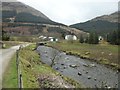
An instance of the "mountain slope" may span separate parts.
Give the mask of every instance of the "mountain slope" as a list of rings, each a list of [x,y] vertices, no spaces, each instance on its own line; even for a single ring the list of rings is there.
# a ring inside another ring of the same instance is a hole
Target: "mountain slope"
[[[118,24],[120,24],[120,22],[118,20],[118,12],[114,12],[116,13],[113,13],[109,15],[105,15],[98,17],[97,17],[93,19],[83,23],[79,23],[71,25],[69,26],[71,27],[78,28],[76,29],[81,29],[86,32],[90,32],[95,31],[102,35],[112,31],[115,30],[119,29],[118,28]]]
[[[39,16],[42,18],[49,20],[51,20],[49,18],[39,11],[38,11],[35,9],[31,7],[20,2],[3,2],[2,5],[2,10],[5,11],[11,11],[16,10],[17,13],[26,12],[27,13],[31,13],[32,15]]]
[[[99,20],[106,21],[114,23],[115,22],[119,22],[120,24],[120,21],[118,21],[118,14],[120,14],[120,12],[117,12],[113,13],[109,15],[105,15],[98,17],[95,18],[90,21],[98,21]]]
[[[84,32],[77,29],[71,28],[63,24],[55,22],[49,19],[49,18],[39,11],[31,7],[20,2],[3,2],[2,5],[2,16],[3,22],[2,27],[3,25],[3,30],[7,32],[10,36],[29,36],[33,35],[40,36],[38,35],[52,36],[60,38],[62,38],[63,34],[64,34],[64,35],[73,33],[74,34],[78,36],[81,34],[87,35],[88,34]]]
[[[37,23],[52,24],[63,25],[63,24],[55,22],[51,20],[45,15],[41,12],[31,7],[20,2],[2,2],[2,12],[3,22],[10,22],[10,18],[14,18],[14,21],[17,22],[22,22],[33,23]]]

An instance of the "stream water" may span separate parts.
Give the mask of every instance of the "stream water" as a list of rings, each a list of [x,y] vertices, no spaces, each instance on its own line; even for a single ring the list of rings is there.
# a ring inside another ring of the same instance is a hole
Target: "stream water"
[[[50,47],[44,46],[39,46],[37,49],[38,53],[40,53],[42,62],[47,63],[45,64],[51,65],[53,59],[55,59],[55,64],[54,62],[53,69],[54,69],[61,73],[61,74],[71,78],[76,81],[80,83],[86,87],[91,88],[99,88],[103,87],[104,89],[104,87],[111,88],[118,88],[119,84],[117,83],[119,83],[118,76],[120,73],[116,71],[118,70],[113,70],[109,68],[106,67],[106,66],[99,64],[95,62],[91,62],[90,60],[82,59],[78,57],[71,55],[66,55],[66,53],[62,52],[59,51]]]

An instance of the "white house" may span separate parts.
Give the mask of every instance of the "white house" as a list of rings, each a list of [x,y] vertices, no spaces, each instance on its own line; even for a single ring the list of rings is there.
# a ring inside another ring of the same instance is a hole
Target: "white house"
[[[98,40],[99,38],[99,41],[103,40],[103,37],[101,36],[99,36]]]
[[[77,40],[77,36],[73,35],[66,35],[65,38],[65,40]]]
[[[52,42],[55,40],[52,38],[49,40]]]
[[[47,39],[46,35],[45,37],[44,35],[43,40]]]
[[[48,37],[49,39],[53,39],[55,37]]]
[[[51,42],[56,41],[57,43],[58,39],[56,38],[51,38],[50,40]]]
[[[40,36],[39,37],[39,38],[43,38],[45,36],[42,35]]]
[[[47,37],[42,35],[38,37],[42,40],[47,40]]]

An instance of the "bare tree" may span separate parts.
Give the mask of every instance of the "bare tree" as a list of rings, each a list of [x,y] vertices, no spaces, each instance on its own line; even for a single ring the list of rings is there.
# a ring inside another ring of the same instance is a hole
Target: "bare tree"
[[[51,57],[52,55],[51,60],[52,61],[50,66],[53,67],[54,64],[55,66],[55,61],[58,60],[59,60],[59,51],[58,51],[54,49],[53,48],[52,53]]]

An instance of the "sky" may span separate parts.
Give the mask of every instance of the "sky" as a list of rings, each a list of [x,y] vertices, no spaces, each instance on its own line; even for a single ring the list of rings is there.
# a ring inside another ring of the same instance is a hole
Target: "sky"
[[[116,11],[118,11],[118,1],[120,0],[16,0],[22,2],[40,11],[52,20],[54,21],[68,25],[69,25],[73,24],[87,21],[94,18],[98,16],[111,14],[112,13]],[[8,1],[10,0],[5,0]]]

